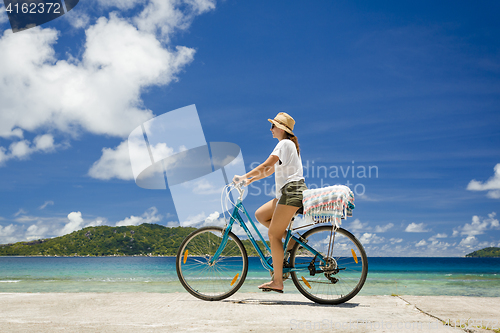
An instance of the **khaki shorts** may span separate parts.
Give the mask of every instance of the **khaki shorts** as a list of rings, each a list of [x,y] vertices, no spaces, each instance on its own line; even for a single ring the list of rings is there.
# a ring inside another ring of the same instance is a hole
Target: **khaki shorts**
[[[302,198],[303,200],[302,192],[307,189],[304,180],[298,181],[293,181],[286,184],[282,187],[281,192],[281,196],[277,204],[279,204],[297,207],[302,207]]]

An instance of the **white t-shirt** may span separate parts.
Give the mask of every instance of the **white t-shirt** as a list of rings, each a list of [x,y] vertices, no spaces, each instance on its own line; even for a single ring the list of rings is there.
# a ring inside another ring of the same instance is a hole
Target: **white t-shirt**
[[[271,154],[277,156],[279,159],[275,166],[276,197],[278,200],[281,196],[281,190],[283,186],[290,182],[303,180],[303,170],[301,158],[298,154],[294,143],[288,139],[282,139],[276,146]]]

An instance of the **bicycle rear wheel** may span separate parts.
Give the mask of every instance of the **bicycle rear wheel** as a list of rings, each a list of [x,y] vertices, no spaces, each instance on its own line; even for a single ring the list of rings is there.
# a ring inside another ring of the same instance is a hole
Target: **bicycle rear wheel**
[[[186,290],[194,296],[204,300],[214,301],[221,300],[230,296],[236,292],[241,286],[245,280],[248,269],[248,259],[246,251],[242,243],[237,236],[230,232],[225,246],[221,254],[216,261],[210,264],[210,261],[221,244],[223,239],[223,229],[219,227],[205,227],[199,229],[188,235],[181,245],[178,251],[176,261],[176,267],[178,278]]]
[[[320,261],[318,257],[297,243],[292,250],[290,258],[290,263],[296,270],[291,273],[292,280],[299,291],[306,297],[315,302],[325,304],[339,304],[347,301],[356,295],[361,289],[367,277],[368,265],[366,254],[360,242],[347,230],[340,228],[332,232],[332,226],[319,226],[306,232],[302,237],[307,240],[307,244],[321,254],[326,259],[326,264]]]

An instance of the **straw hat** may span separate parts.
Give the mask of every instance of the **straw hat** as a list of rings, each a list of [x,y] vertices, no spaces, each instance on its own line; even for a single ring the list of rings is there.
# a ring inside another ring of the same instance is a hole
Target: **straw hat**
[[[277,127],[287,132],[292,135],[294,135],[293,130],[295,122],[293,118],[289,115],[287,113],[281,112],[277,114],[277,116],[273,119],[268,119],[268,121],[275,125]]]

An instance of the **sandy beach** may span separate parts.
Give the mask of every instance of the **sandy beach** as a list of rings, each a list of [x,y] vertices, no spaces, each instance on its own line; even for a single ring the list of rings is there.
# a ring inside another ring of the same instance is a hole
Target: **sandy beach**
[[[354,332],[493,332],[489,330],[473,327],[479,324],[498,329],[500,316],[500,298],[440,296],[359,296],[346,303],[335,306],[318,305],[297,294],[237,293],[224,301],[210,302],[199,300],[186,293],[161,294],[157,293],[0,293],[0,326],[3,332],[55,332],[59,331],[82,332],[162,332],[185,331],[220,332],[281,332],[285,331]],[[454,325],[463,327],[450,327]]]

